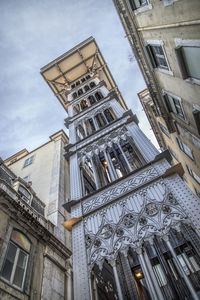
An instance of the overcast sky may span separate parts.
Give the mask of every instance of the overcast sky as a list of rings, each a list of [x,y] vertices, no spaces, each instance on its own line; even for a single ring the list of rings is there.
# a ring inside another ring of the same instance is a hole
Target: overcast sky
[[[66,113],[43,79],[40,74],[40,68],[90,36],[95,38],[122,94],[129,107],[136,113],[140,121],[140,126],[151,140],[155,141],[152,131],[143,111],[137,96],[138,92],[146,87],[136,62],[129,58],[133,56],[127,39],[114,6],[111,0],[103,0],[99,1],[91,0],[30,0],[0,0],[1,17],[0,36],[0,99],[1,103],[0,110],[0,157],[5,158],[24,148],[31,150],[46,142],[50,135],[64,127],[63,123]]]

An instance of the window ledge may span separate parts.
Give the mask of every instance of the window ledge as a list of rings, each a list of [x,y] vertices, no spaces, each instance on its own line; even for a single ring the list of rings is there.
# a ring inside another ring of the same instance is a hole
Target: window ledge
[[[152,9],[152,4],[148,4],[148,5],[143,6],[135,10],[134,9],[134,14],[137,15],[144,12]]]
[[[165,69],[161,68],[156,68],[154,69],[164,74],[166,74],[172,76],[174,75],[172,71],[170,70]]]
[[[175,4],[173,3],[179,0],[164,0],[163,3],[165,7]]]
[[[200,79],[196,79],[191,77],[188,78],[184,80],[189,83],[194,84],[200,85]]]

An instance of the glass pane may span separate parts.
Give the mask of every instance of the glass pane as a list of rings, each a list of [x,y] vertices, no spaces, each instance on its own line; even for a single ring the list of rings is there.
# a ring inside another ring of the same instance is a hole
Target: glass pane
[[[182,47],[182,52],[186,68],[189,76],[193,78],[200,79],[200,48],[198,47]]]
[[[15,271],[14,279],[13,280],[13,284],[19,287],[22,287],[23,279],[25,271],[27,258],[27,254],[21,250],[20,251],[17,264]]]
[[[30,251],[30,243],[26,237],[20,232],[16,230],[13,230],[11,237],[12,242],[13,241],[21,247],[28,252]]]
[[[5,260],[4,264],[2,269],[1,276],[7,280],[10,281],[12,271],[15,258],[16,254],[17,248],[14,244],[10,243],[9,244]]]

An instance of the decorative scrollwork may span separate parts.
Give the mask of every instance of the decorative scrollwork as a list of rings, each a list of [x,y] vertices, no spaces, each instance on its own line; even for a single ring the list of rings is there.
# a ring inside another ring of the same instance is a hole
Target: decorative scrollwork
[[[169,203],[174,204],[172,205],[177,205],[178,203],[177,199],[176,199],[172,193],[170,192],[167,197]]]
[[[106,225],[102,228],[102,230],[100,234],[101,237],[105,239],[109,239],[112,235],[113,233],[113,229],[111,225],[108,224]]]
[[[125,231],[121,228],[118,228],[116,231],[116,236],[119,237],[123,236],[124,232]]]
[[[86,235],[85,238],[86,247],[89,248],[91,246],[92,242],[92,238],[88,235]]]
[[[166,205],[163,205],[162,210],[164,214],[168,214],[172,211],[171,210],[170,206]]]
[[[94,242],[94,246],[95,248],[99,248],[101,245],[101,241],[98,239],[97,238]]]
[[[156,204],[154,203],[150,203],[146,205],[145,210],[147,214],[147,215],[152,216],[156,215],[158,212],[158,208]]]
[[[146,225],[147,223],[147,219],[145,217],[141,217],[139,220],[139,224],[142,225]]]
[[[125,227],[130,228],[134,226],[136,221],[136,219],[134,215],[130,213],[126,215],[123,217],[123,219],[122,223],[123,223]]]

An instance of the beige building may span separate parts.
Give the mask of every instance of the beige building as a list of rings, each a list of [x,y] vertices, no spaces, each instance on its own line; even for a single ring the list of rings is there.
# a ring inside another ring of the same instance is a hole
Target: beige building
[[[63,223],[66,218],[66,213],[62,206],[67,200],[69,196],[69,187],[68,164],[64,157],[64,147],[68,142],[68,137],[62,129],[49,137],[49,141],[30,152],[25,149],[6,159],[5,163],[15,174],[31,184],[31,186],[35,191],[38,197],[43,201],[46,206],[45,211],[45,217],[53,223],[56,227],[56,234],[59,239],[65,243],[69,244],[69,237],[63,227]]]
[[[154,104],[155,116],[160,125],[162,135],[162,139],[167,147],[173,151],[174,155],[183,165],[185,172],[185,178],[189,186],[196,194],[200,195],[200,85],[200,0],[165,0],[161,1],[157,0],[113,0],[138,63],[142,72]]]

